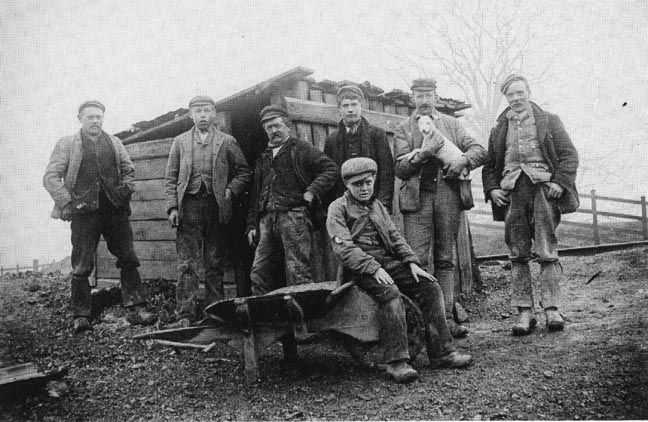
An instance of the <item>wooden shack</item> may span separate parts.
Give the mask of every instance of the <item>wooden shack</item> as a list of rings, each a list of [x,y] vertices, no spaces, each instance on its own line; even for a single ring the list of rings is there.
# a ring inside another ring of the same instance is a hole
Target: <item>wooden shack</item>
[[[188,109],[181,108],[150,121],[137,123],[129,130],[116,134],[125,144],[135,167],[137,190],[131,202],[132,214],[130,218],[135,240],[135,248],[141,262],[140,272],[144,279],[177,279],[175,240],[175,231],[169,227],[166,217],[163,188],[164,175],[168,156],[173,138],[192,127]],[[219,129],[231,134],[236,138],[251,166],[266,146],[267,138],[259,122],[259,114],[262,108],[271,104],[280,104],[287,108],[295,124],[296,136],[323,150],[327,135],[334,130],[340,119],[334,96],[339,86],[354,82],[346,81],[335,82],[326,80],[318,82],[309,77],[314,71],[298,67],[216,102]],[[393,128],[414,110],[408,93],[398,90],[387,93],[368,82],[356,84],[362,89],[367,99],[363,116],[371,123],[385,130],[393,149]],[[238,220],[232,224],[231,243],[231,264],[226,272],[226,293],[227,297],[246,293],[245,283],[254,251],[245,243],[244,235],[246,207],[236,212]],[[315,281],[335,279],[336,264],[324,233],[316,234],[313,269]],[[114,260],[103,241],[98,245],[96,277],[102,279],[113,279],[119,276]],[[439,111],[451,115],[470,106],[465,103],[450,99],[440,99]]]

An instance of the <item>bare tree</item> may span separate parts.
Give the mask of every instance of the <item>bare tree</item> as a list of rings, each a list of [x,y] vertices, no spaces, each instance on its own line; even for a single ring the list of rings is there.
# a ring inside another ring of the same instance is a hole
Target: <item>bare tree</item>
[[[472,112],[465,117],[474,132],[486,139],[504,100],[499,90],[500,83],[508,75],[514,72],[522,72],[532,81],[542,80],[550,70],[556,54],[551,48],[550,30],[544,11],[540,10],[530,1],[497,2],[469,1],[462,2],[423,2],[411,12],[418,17],[418,26],[403,31],[404,37],[385,39],[386,48],[395,59],[393,71],[410,80],[414,77],[424,75],[443,78],[460,89],[466,99],[472,106]]]

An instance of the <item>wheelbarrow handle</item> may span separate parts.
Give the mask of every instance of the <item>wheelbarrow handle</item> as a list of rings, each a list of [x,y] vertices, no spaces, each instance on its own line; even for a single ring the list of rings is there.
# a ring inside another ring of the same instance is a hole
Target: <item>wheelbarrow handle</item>
[[[337,302],[346,292],[348,290],[356,284],[353,280],[340,285],[333,290],[331,292],[327,297],[325,301],[325,306],[330,308],[330,307],[334,306]]]

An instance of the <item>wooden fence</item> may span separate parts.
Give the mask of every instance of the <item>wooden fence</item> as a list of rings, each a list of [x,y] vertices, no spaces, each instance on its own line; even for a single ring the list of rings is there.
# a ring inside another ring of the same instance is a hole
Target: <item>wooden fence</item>
[[[585,193],[580,194],[581,206],[572,214],[563,215],[559,227],[561,241],[565,238],[574,240],[581,243],[590,243],[594,245],[639,240],[648,240],[648,222],[646,196],[641,196],[639,200],[597,195],[595,190],[591,190],[589,194]],[[473,183],[473,191],[476,207],[468,213],[470,217],[470,225],[473,230],[473,234],[482,232],[484,230],[495,230],[503,232],[504,228],[504,222],[492,222],[490,204],[485,203],[481,184]],[[636,213],[632,213],[602,210],[614,207],[618,210],[618,204],[623,204],[629,207],[636,207]]]
[[[24,266],[17,265],[14,267],[9,267],[5,268],[0,265],[0,278],[5,274],[13,273],[15,271],[16,274],[20,273],[20,272],[25,270],[27,271],[38,272],[44,268],[48,266],[48,264],[39,264],[39,260],[34,259],[32,265],[28,265]]]

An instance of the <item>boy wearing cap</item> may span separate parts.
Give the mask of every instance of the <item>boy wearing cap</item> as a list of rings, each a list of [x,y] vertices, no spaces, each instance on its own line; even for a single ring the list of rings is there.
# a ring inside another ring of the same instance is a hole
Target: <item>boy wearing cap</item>
[[[376,196],[391,213],[394,188],[394,167],[393,159],[385,131],[370,124],[362,115],[362,108],[364,104],[364,95],[359,87],[352,85],[345,85],[338,90],[336,97],[339,110],[342,116],[337,128],[326,139],[324,153],[329,157],[339,166],[348,159],[356,157],[367,157],[373,159],[377,164],[377,175],[374,188]],[[340,197],[346,189],[343,183],[339,179],[334,192],[335,198]]]
[[[226,246],[226,227],[232,216],[232,201],[241,200],[251,177],[251,171],[235,138],[218,130],[215,124],[215,102],[208,96],[197,96],[190,101],[189,106],[194,127],[173,140],[166,170],[165,183],[166,208],[170,225],[177,228],[176,244],[177,248],[179,277],[176,290],[177,312],[180,325],[187,325],[196,318],[196,303],[199,286],[198,263],[202,257],[205,270],[205,300],[207,304],[224,298],[223,281]]]
[[[489,159],[482,172],[485,197],[492,202],[494,221],[505,221],[505,239],[511,253],[511,305],[518,308],[519,317],[512,330],[516,336],[529,334],[536,324],[534,313],[533,286],[529,264],[532,258],[531,245],[535,243],[535,254],[540,264],[539,282],[541,289],[540,305],[544,308],[548,331],[558,331],[564,329],[564,321],[558,311],[559,287],[562,276],[562,267],[559,262],[556,233],[561,214],[573,212],[579,207],[579,199],[575,184],[578,162],[578,154],[565,130],[559,117],[545,111],[529,100],[530,92],[528,81],[520,74],[512,74],[501,84],[501,91],[509,103],[509,107],[498,117],[497,124],[491,133],[488,148]]]
[[[292,123],[286,110],[278,106],[267,106],[261,112],[261,123],[269,139],[267,147],[256,162],[253,187],[248,216],[248,241],[256,250],[251,272],[252,291],[253,295],[260,295],[281,287],[312,282],[311,265],[311,251],[313,227],[311,217],[315,206],[333,190],[338,171],[337,165],[314,146],[291,136]],[[274,277],[277,264],[283,262],[285,266],[285,282]]]
[[[123,304],[129,311],[128,321],[137,324],[152,324],[157,316],[146,311],[146,292],[137,269],[140,264],[133,247],[133,236],[128,217],[130,213],[129,201],[134,188],[134,168],[122,143],[117,137],[108,134],[102,130],[105,106],[97,101],[86,101],[78,108],[78,118],[82,126],[78,133],[59,139],[52,154],[43,179],[44,186],[56,203],[51,217],[71,222],[72,253],[71,308],[74,320],[73,327],[76,333],[90,329],[91,303],[91,292],[88,278],[93,271],[95,254],[99,239],[102,234],[111,253],[117,257],[116,265],[120,270],[120,282]]]
[[[385,207],[373,194],[377,171],[377,164],[369,158],[354,158],[343,163],[341,172],[347,191],[328,207],[327,228],[333,250],[344,267],[344,279],[354,279],[357,285],[376,299],[379,304],[379,324],[380,338],[385,351],[386,371],[398,382],[408,382],[417,378],[418,373],[408,365],[407,331],[404,308],[400,296],[401,291],[417,302],[421,309],[426,323],[428,356],[432,366],[458,368],[467,366],[472,360],[471,356],[461,354],[454,349],[443,311],[443,296],[437,280],[421,268],[419,259],[395,227]]]
[[[412,98],[416,108],[412,115],[398,126],[394,134],[395,175],[402,180],[399,199],[400,210],[403,214],[404,236],[420,258],[422,267],[433,273],[438,280],[443,292],[447,322],[453,337],[459,338],[467,335],[468,331],[466,327],[455,322],[453,318],[454,292],[455,244],[458,236],[462,206],[459,179],[463,172],[472,170],[482,165],[486,159],[486,151],[476,140],[472,138],[456,119],[439,113],[435,108],[437,99],[436,82],[432,79],[415,79],[412,86]],[[419,115],[429,115],[432,119],[430,147],[412,155],[411,153],[422,146],[424,137],[420,130],[417,119]],[[442,163],[434,154],[446,142],[453,142],[464,154],[447,163]]]

